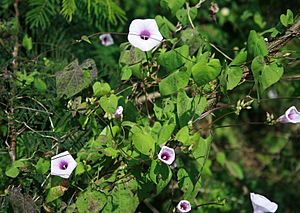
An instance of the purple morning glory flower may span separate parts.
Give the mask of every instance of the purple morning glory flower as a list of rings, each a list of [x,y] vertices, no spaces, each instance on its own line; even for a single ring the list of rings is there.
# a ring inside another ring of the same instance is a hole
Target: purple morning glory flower
[[[168,146],[163,146],[160,151],[158,155],[159,160],[160,160],[165,163],[169,165],[170,165],[174,162],[175,158],[175,153],[174,149],[167,147]]]
[[[77,164],[75,160],[73,158],[68,151],[66,151],[52,157],[51,160],[51,175],[59,176],[63,178],[69,178],[69,177],[74,169],[76,168]]]
[[[105,46],[109,46],[115,43],[114,42],[114,41],[111,35],[112,34],[103,34],[99,36],[100,41],[101,39],[101,44]]]
[[[280,123],[300,123],[300,113],[298,111],[295,106],[293,106],[288,109],[287,110],[284,115],[280,116],[278,119]]]
[[[156,46],[160,44],[163,39],[163,38],[160,32],[157,24],[155,20],[156,19],[136,19],[131,22],[129,28],[128,41],[135,47],[136,47],[143,51],[148,51],[152,49]]]
[[[122,117],[123,109],[123,107],[122,106],[118,106],[114,114],[115,118],[118,118]]]
[[[261,213],[270,212],[275,213],[278,207],[278,205],[276,203],[272,202],[268,199],[260,194],[250,193],[250,198],[252,203],[253,209],[253,213]]]
[[[185,213],[190,211],[191,210],[191,206],[189,201],[185,200],[182,200],[178,203],[177,208],[178,212],[180,212]]]

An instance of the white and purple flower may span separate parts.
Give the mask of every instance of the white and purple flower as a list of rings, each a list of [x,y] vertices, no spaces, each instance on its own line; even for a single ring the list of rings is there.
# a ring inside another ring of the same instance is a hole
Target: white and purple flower
[[[185,200],[182,200],[178,203],[177,208],[178,212],[180,212],[185,213],[190,211],[191,210],[191,206],[189,201]]]
[[[72,157],[68,151],[66,151],[52,157],[51,160],[51,175],[59,176],[63,178],[69,178],[69,177],[74,169],[76,168],[77,164],[73,157]]]
[[[135,47],[136,47],[143,51],[148,51],[160,44],[163,39],[163,38],[160,32],[157,24],[155,20],[156,19],[136,19],[131,22],[129,28],[128,41]]]
[[[288,109],[287,110],[284,115],[280,116],[278,119],[280,123],[300,123],[300,113],[298,111],[295,106],[293,106]]]
[[[114,114],[115,118],[120,118],[124,115],[122,114],[123,112],[123,107],[122,106],[118,106]]]
[[[278,205],[276,203],[272,202],[268,199],[260,194],[250,193],[250,198],[252,203],[253,209],[253,213],[261,213],[270,212],[275,213],[278,207]]]
[[[100,41],[101,39],[101,44],[105,46],[109,46],[115,43],[114,42],[114,41],[111,35],[112,34],[103,34],[99,36]]]
[[[170,148],[166,146],[163,146],[160,151],[158,155],[159,160],[163,161],[161,162],[168,164],[166,165],[170,165],[174,162],[175,158],[175,153],[174,149]]]

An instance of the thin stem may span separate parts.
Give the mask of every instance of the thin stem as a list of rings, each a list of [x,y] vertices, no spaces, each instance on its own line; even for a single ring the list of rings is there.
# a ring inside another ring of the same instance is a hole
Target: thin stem
[[[143,87],[143,90],[145,94],[146,100],[145,102],[147,114],[149,119],[151,117],[150,114],[149,108],[148,105],[148,99],[149,101],[147,92],[146,90],[144,85]],[[150,74],[149,60],[147,52],[145,52],[147,62],[147,66],[149,74]],[[144,84],[145,86],[145,78],[144,80]]]
[[[196,208],[198,208],[202,206],[215,205],[225,206],[224,205],[224,203],[220,203],[216,201],[215,202],[211,202],[197,205]]]
[[[190,3],[186,2],[187,13],[189,21],[193,29],[195,29],[195,27],[190,16],[190,9],[189,4]]]
[[[226,58],[231,61],[233,61],[233,59],[231,58],[223,52],[217,47],[213,44],[211,43],[209,43],[212,47],[220,53]]]

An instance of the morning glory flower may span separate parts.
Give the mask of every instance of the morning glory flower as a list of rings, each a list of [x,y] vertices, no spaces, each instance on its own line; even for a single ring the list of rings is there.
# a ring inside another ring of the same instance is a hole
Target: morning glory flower
[[[109,46],[113,44],[114,44],[113,38],[112,38],[111,34],[103,34],[99,36],[100,41],[101,39],[101,44],[105,46]]]
[[[74,169],[76,168],[77,164],[75,160],[73,158],[68,151],[66,151],[52,157],[51,160],[51,175],[59,176],[63,178],[69,178],[69,177]]]
[[[143,51],[148,51],[152,49],[156,46],[160,44],[163,39],[163,38],[160,32],[157,24],[155,20],[156,19],[136,19],[131,22],[129,28],[128,41],[135,47],[136,47]]]
[[[278,205],[276,203],[272,202],[268,199],[260,194],[250,193],[250,198],[252,203],[253,209],[253,213],[261,213],[270,212],[275,213],[278,207]]]
[[[166,146],[163,146],[160,151],[158,155],[159,160],[163,161],[161,162],[168,164],[166,165],[170,165],[174,162],[175,158],[175,153],[174,149],[170,148]]]
[[[291,107],[286,111],[284,115],[280,116],[278,119],[280,123],[300,123],[300,114],[296,108],[297,107],[293,106]]]
[[[191,210],[191,206],[189,201],[185,200],[182,200],[178,203],[177,208],[178,212],[180,212],[185,213],[190,211]]]
[[[114,114],[115,118],[118,118],[122,117],[123,109],[123,107],[122,106],[118,106]]]

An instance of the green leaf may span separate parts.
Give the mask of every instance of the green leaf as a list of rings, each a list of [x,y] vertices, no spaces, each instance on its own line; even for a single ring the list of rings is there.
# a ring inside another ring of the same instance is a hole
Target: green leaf
[[[152,161],[150,169],[150,178],[156,185],[156,191],[158,195],[166,186],[167,186],[170,181],[172,177],[172,173],[169,167],[165,164],[154,160],[155,161]]]
[[[198,31],[196,30],[198,29],[188,28],[182,31],[181,32],[181,39],[183,43],[188,45],[189,47],[189,54],[192,55],[198,50],[203,42],[203,41],[200,36]]]
[[[244,177],[243,171],[241,167],[236,163],[232,161],[227,161],[228,165],[228,167],[230,167],[231,174],[235,177],[239,179],[243,179]]]
[[[178,10],[183,7],[183,6],[185,2],[185,0],[167,0],[168,6],[170,9],[172,13],[173,14],[175,15]]]
[[[266,24],[266,22],[264,22],[262,17],[260,13],[256,12],[253,18],[255,23],[261,28],[265,28],[264,27]]]
[[[200,116],[202,114],[206,107],[207,103],[207,101],[205,96],[202,96],[199,94],[197,95],[193,98],[192,103],[191,101],[193,111],[195,116]]]
[[[170,121],[164,123],[164,124],[161,128],[159,132],[157,144],[160,145],[168,141],[172,135],[173,132],[176,126],[176,124],[174,120],[172,119],[168,120]]]
[[[251,67],[253,74],[255,82],[259,92],[263,91],[278,81],[279,81],[284,71],[283,67],[275,61],[269,64],[267,64],[262,56],[257,56],[252,62]]]
[[[91,59],[87,59],[80,65],[78,64],[78,60],[75,60],[65,67],[63,71],[56,73],[56,88],[58,97],[63,97],[61,96],[66,95],[68,99],[69,98],[80,92],[89,85],[92,81],[92,80],[96,78],[98,72],[96,66],[95,61]]]
[[[112,147],[108,147],[104,149],[103,152],[105,155],[111,157],[113,159],[118,157],[120,152]]]
[[[91,191],[89,188],[88,191],[86,191],[80,194],[77,199],[76,202],[76,206],[78,210],[79,213],[92,212],[96,213],[101,211],[106,204],[107,200],[106,195],[98,191]]]
[[[27,34],[25,34],[25,36],[23,38],[22,44],[24,48],[28,51],[30,51],[32,48],[32,39],[30,36],[29,38]]]
[[[62,186],[56,186],[51,188],[50,188],[46,197],[46,203],[48,203],[53,201],[57,199],[62,196],[63,196],[64,192],[68,189]]]
[[[199,62],[195,64],[192,68],[192,74],[195,81],[199,86],[203,85],[217,78],[221,71],[221,65],[219,60],[217,59],[209,58],[209,59],[204,55],[202,55],[199,60]]]
[[[73,14],[74,14],[76,9],[76,5],[75,0],[64,0],[62,1],[62,5],[61,14],[68,20],[66,21],[71,22],[72,20]]]
[[[288,8],[287,13],[285,16],[283,13],[280,17],[280,22],[281,20],[282,25],[286,27],[294,23],[294,21],[293,12],[289,9]]]
[[[131,65],[136,64],[140,62],[144,59],[146,59],[146,56],[144,52],[137,48],[133,47],[131,47],[130,50],[125,50],[121,51],[121,54],[119,59],[119,63],[122,65]]]
[[[218,152],[216,156],[216,159],[219,164],[224,167],[225,163],[226,157],[224,153],[225,152]]]
[[[10,177],[14,178],[18,176],[19,172],[20,172],[18,168],[22,168],[26,166],[27,165],[23,162],[26,160],[22,159],[21,159],[14,161],[11,166],[7,167],[5,174],[9,177]]]
[[[38,173],[43,174],[47,173],[50,167],[50,163],[49,160],[46,160],[42,158],[40,158],[37,163],[35,167],[37,172]]]
[[[245,48],[241,49],[240,51],[229,65],[230,66],[240,66],[244,64],[246,62],[247,58],[247,50],[246,52]]]
[[[85,171],[85,167],[83,163],[79,161],[80,162],[76,161],[78,162],[77,166],[75,170],[75,175],[80,175],[84,173]]]
[[[179,121],[180,126],[182,127],[186,125],[190,120],[192,116],[191,105],[191,99],[188,97],[183,89],[182,89],[178,92],[177,99],[177,114]]]
[[[180,188],[184,193],[184,195],[185,199],[189,199],[194,189],[194,185],[190,177],[188,172],[183,168],[180,168],[177,173],[177,176],[178,184]]]
[[[177,68],[181,67],[186,61],[189,55],[189,49],[187,45],[183,45],[183,46],[177,48],[164,53],[161,53],[158,59],[158,63],[164,67],[170,72],[174,72]]]
[[[8,168],[5,173],[6,175],[7,176],[12,178],[16,178],[17,177],[19,173],[19,169],[15,166],[12,166]]]
[[[176,15],[177,19],[184,25],[187,25],[189,22],[188,14],[188,10],[186,9],[179,9],[181,10],[177,10]],[[197,9],[196,7],[192,7],[191,9],[190,7],[189,14],[192,22],[196,17],[197,15]]]
[[[155,141],[151,136],[150,134],[144,131],[140,128],[137,126],[133,126],[135,127],[131,128],[132,136],[133,143],[136,149],[140,152],[145,155],[153,155],[155,148]]]
[[[118,97],[116,95],[112,94],[109,97],[103,96],[100,98],[100,105],[102,108],[106,113],[111,113],[112,115],[115,111],[118,105]]]
[[[188,146],[191,145],[189,135],[189,130],[188,126],[185,126],[181,128],[178,132],[175,137],[175,140],[180,141],[184,146]]]
[[[37,90],[41,92],[45,92],[47,90],[47,86],[45,82],[41,79],[37,77],[35,78],[34,79],[34,86]]]
[[[182,71],[177,71],[164,78],[159,84],[159,89],[161,93],[162,96],[165,96],[170,95],[176,92],[180,89],[185,87],[188,85],[189,77],[190,76],[188,72]]]
[[[94,96],[99,97],[106,95],[111,91],[110,85],[107,83],[95,82],[93,85],[93,90]]]
[[[123,67],[122,72],[121,80],[125,80],[125,81],[129,80],[132,75],[132,70],[128,67]]]
[[[82,40],[90,44],[92,44],[88,37],[89,36],[84,35],[82,37],[81,35],[81,40]]]
[[[199,135],[201,134],[197,133],[190,137],[192,141],[194,145],[195,143],[194,149],[193,147],[192,153],[198,163],[201,169],[202,168],[203,168],[207,158],[208,157],[211,143],[211,137],[207,138],[208,139],[204,139]]]
[[[158,25],[160,31],[164,38],[172,38],[172,33],[173,33],[176,31],[176,27],[165,17],[163,17],[159,15],[155,17],[155,19]]]
[[[256,31],[252,30],[251,30],[249,35],[247,44],[248,52],[251,57],[261,56],[265,56],[269,53],[268,52],[267,46],[264,40],[264,37],[256,33]]]
[[[243,75],[243,69],[240,67],[229,67],[226,69],[227,77],[227,90],[231,90],[235,88],[239,83]]]
[[[107,203],[101,212],[104,213],[131,213],[136,212],[136,208],[138,207],[139,203],[139,199],[137,191],[138,191],[138,184],[136,180],[131,178],[130,176],[131,180],[124,180],[124,184],[119,183],[110,193],[110,195],[107,200]]]

